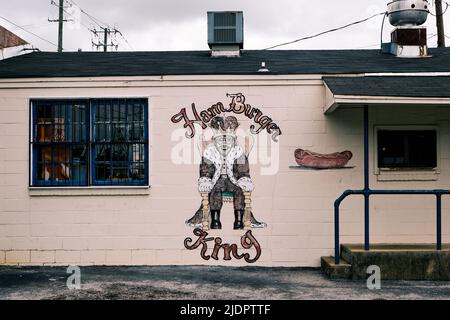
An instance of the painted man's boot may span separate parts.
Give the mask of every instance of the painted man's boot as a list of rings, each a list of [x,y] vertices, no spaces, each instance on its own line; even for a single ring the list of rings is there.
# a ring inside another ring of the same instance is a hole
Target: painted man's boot
[[[234,226],[234,230],[237,230],[244,229],[243,218],[244,214],[244,210],[236,210],[234,211],[235,217]]]
[[[220,220],[220,210],[211,210],[211,229],[221,229],[222,227]]]

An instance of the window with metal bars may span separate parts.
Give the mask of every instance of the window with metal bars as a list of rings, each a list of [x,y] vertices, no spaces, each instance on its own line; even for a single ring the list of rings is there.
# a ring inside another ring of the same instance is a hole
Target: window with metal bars
[[[30,185],[42,187],[69,186],[77,186],[148,185],[148,103],[146,99],[82,99],[78,100],[31,100],[31,113],[30,148],[31,152]]]

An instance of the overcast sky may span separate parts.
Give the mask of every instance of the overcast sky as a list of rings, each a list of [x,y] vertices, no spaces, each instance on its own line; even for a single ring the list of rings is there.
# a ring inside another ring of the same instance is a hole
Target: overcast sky
[[[261,49],[280,43],[293,40],[368,17],[376,13],[385,11],[388,0],[211,0],[72,0],[82,9],[100,21],[120,30],[128,41],[129,45],[118,36],[119,51],[132,50],[207,50],[207,11],[233,10],[243,10],[245,25],[244,49]],[[51,4],[51,0],[0,0],[0,16],[8,19],[34,33],[57,44],[57,23],[49,23],[47,19],[57,19],[58,7]],[[283,47],[285,49],[377,48],[379,44],[382,16],[368,22],[324,36]],[[92,36],[88,29],[97,27],[85,14],[81,14],[81,26],[77,14],[77,7],[66,8],[73,16],[66,14],[66,18],[76,20],[75,23],[66,23],[64,33],[64,49],[71,52],[80,48],[84,51],[92,51],[91,40]],[[51,51],[56,50],[54,46],[8,23],[0,18],[0,24],[17,34],[41,50]],[[427,23],[429,36],[436,34],[435,17],[429,16]],[[445,16],[446,31],[450,36],[450,10]],[[384,38],[389,39],[390,24],[386,23]],[[428,40],[431,47],[436,46],[436,36]]]

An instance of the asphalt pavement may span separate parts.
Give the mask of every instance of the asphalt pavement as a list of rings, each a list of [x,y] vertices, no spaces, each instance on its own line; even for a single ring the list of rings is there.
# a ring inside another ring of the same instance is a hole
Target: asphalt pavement
[[[241,268],[227,267],[191,266],[159,266],[157,267],[80,267],[79,289],[76,288],[78,283],[73,277],[68,279],[74,273],[67,273],[67,267],[0,267],[0,299],[152,299],[215,300],[320,300],[350,299],[354,300],[395,299],[450,299],[450,282],[418,281],[381,281],[381,290],[369,290],[365,281],[331,280],[324,276],[319,269],[291,268],[270,268],[248,267]]]

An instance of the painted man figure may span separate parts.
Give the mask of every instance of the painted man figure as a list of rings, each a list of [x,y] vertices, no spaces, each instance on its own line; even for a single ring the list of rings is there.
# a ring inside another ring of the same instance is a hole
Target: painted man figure
[[[250,194],[254,189],[254,185],[250,177],[248,157],[243,150],[237,143],[236,129],[240,126],[235,116],[229,116],[225,118],[218,116],[211,120],[211,127],[214,131],[213,142],[207,146],[202,155],[202,161],[200,165],[200,177],[198,181],[198,189],[200,193],[209,195],[210,225],[210,229],[221,229],[220,215],[224,199],[224,194],[232,194],[234,207],[234,213],[235,219],[233,229],[244,229],[244,222],[245,201],[244,193]],[[201,206],[194,216],[186,222],[193,227],[201,227],[203,215],[203,207]],[[251,213],[250,218],[251,228],[265,228],[267,224],[258,222]]]

